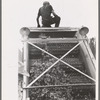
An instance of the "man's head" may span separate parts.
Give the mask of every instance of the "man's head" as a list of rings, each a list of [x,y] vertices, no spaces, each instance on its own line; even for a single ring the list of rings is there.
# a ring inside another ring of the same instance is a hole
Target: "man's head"
[[[43,6],[49,6],[51,4],[47,1],[44,1],[43,4]]]

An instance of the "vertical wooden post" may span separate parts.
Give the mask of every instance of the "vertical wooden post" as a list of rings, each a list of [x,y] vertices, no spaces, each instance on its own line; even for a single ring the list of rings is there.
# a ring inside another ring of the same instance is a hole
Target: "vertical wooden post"
[[[24,41],[27,41],[29,33],[30,33],[30,30],[27,28],[25,27],[20,30],[20,31],[22,35],[24,42],[24,71],[28,72],[29,70],[29,65],[28,67],[29,63],[28,65],[29,60],[28,47],[28,43]],[[29,93],[28,89],[23,89],[23,100],[27,100],[29,98],[29,94],[28,91]],[[23,76],[23,87],[26,87],[28,84],[28,77],[27,76]]]
[[[88,43],[86,42],[88,41],[82,41],[84,42],[80,44],[81,53],[83,57],[84,63],[85,61],[86,68],[88,72],[91,76],[91,77],[95,79],[96,77],[95,69],[96,65],[94,64],[96,64],[95,60],[94,55],[93,55]],[[86,27],[82,27],[84,28],[81,28],[77,34],[77,37],[78,39],[87,38],[86,35],[88,33],[88,29]]]

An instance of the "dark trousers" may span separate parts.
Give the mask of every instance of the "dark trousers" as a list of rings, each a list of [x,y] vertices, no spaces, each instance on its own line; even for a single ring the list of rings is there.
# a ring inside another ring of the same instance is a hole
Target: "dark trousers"
[[[42,24],[43,26],[41,27],[51,27],[52,24],[55,24],[55,27],[59,27],[60,22],[61,18],[59,16],[55,16],[55,17],[52,18],[52,17],[48,19],[42,19]]]

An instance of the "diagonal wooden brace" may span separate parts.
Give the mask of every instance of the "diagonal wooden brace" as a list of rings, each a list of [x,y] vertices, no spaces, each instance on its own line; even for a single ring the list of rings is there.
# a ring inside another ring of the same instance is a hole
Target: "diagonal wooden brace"
[[[60,60],[61,62],[75,70],[81,74],[85,76],[95,82],[95,79],[94,79],[88,75],[84,73],[78,69],[69,64],[62,60]],[[29,41],[27,41],[28,43],[40,50],[44,52],[58,60],[60,58],[58,58],[50,53],[46,51],[43,49],[42,49]],[[81,41],[80,44],[82,43]]]
[[[60,59],[51,54],[37,46],[32,43],[28,41],[27,40],[28,43],[42,51],[55,58],[56,60],[57,58],[57,61],[47,69],[34,80],[26,87],[29,87],[34,83],[48,71],[56,64],[60,61],[72,68],[80,73],[85,76],[94,81],[95,81],[95,80],[86,74],[77,69],[69,64],[63,61],[62,59],[67,55],[79,45],[81,45],[79,44],[83,42],[80,42],[70,50],[64,55],[60,58]]]
[[[41,77],[48,71],[56,64],[60,61],[62,61],[61,59],[62,59],[67,55],[78,46],[81,42],[79,43],[70,50],[59,59],[58,57],[57,60],[57,61],[47,69],[34,80],[26,87],[29,87],[34,83]],[[63,61],[63,62],[64,63],[73,68],[75,69],[77,69],[72,66],[68,64]],[[89,78],[92,78],[90,76],[89,77],[88,76],[88,75],[84,75],[86,76]],[[81,74],[84,74],[83,72],[81,73],[81,70],[80,72]],[[28,43],[29,43],[29,42],[28,41]],[[93,80],[94,79],[92,79],[92,80]]]

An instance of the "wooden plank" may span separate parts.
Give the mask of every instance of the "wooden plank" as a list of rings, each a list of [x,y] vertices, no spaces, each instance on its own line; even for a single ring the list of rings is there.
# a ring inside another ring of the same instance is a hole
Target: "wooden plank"
[[[81,39],[73,38],[48,38],[44,39],[40,38],[36,38],[32,39],[34,38],[29,38],[29,41],[33,43],[78,43],[78,41],[87,40],[86,38]]]
[[[72,31],[78,31],[79,29],[80,28],[67,27],[48,27],[50,28],[44,27],[39,28],[33,27],[28,27],[30,30],[30,32],[59,32]]]
[[[28,62],[29,58],[28,55],[29,57],[28,50],[28,43],[26,42],[24,42],[24,71],[27,72],[28,72],[29,67],[28,63],[29,61]],[[23,100],[27,100],[27,99],[29,96],[29,90],[23,89]],[[28,77],[24,75],[23,78],[23,87],[26,87],[28,84]],[[25,40],[28,39],[28,36],[26,36]]]
[[[91,77],[95,79],[96,77],[95,69],[96,67],[95,63],[96,65],[95,57],[93,55],[88,43],[86,42],[88,41],[82,41],[84,42],[80,44],[81,53],[83,57],[84,63],[85,61],[86,68],[89,73]],[[85,37],[86,39],[86,36],[81,36],[78,32],[77,34],[78,38],[82,39],[83,38]]]
[[[95,86],[95,83],[78,83],[76,84],[72,84],[60,85],[47,85],[39,86],[35,86],[25,87],[25,89],[40,88],[44,88],[55,87],[61,87],[74,86]]]

